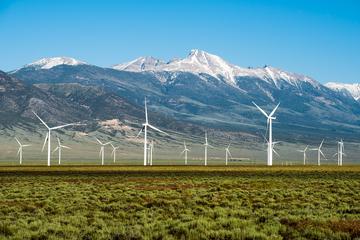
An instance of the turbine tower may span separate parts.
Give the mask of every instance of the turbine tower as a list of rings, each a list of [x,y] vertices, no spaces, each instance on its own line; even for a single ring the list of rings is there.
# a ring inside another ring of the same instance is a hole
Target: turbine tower
[[[304,150],[297,150],[298,152],[302,152],[303,154],[303,165],[306,165],[306,157],[307,157],[306,153],[308,149],[309,145],[308,147],[308,144]]]
[[[61,144],[59,137],[58,139],[57,137],[58,145],[54,150],[53,153],[57,151],[58,151],[58,163],[60,166],[61,162],[61,158],[62,148],[68,149],[72,149],[69,147]]]
[[[103,143],[97,138],[95,136],[95,138],[100,145],[101,147],[100,146],[99,156],[101,156],[101,161],[102,159],[101,165],[104,165],[104,147],[107,145],[111,144],[111,142]]]
[[[204,158],[205,162],[204,160],[204,165],[207,166],[207,151],[208,147],[214,148],[212,147],[214,146],[211,146],[208,142],[207,136],[207,132],[205,132],[205,136],[204,151]]]
[[[149,150],[148,157],[148,162],[151,167],[153,164],[152,165],[153,161],[153,156],[154,142],[152,139],[151,142],[150,142],[148,150]]]
[[[267,130],[269,130],[268,144],[267,155],[267,164],[268,166],[272,166],[273,162],[273,148],[272,131],[272,120],[274,120],[277,118],[272,116],[274,115],[274,114],[278,108],[280,104],[280,103],[277,105],[269,115],[254,102],[253,103],[267,119]]]
[[[232,158],[229,148],[230,147],[230,143],[225,149],[225,164],[227,167],[228,163],[228,157]]]
[[[115,147],[111,142],[110,144],[113,150],[112,151],[111,155],[113,155],[113,161],[115,164],[116,160],[116,152],[119,148],[120,146]]]
[[[337,156],[338,160],[338,166],[342,166],[343,164],[343,156],[347,156],[346,155],[344,152],[344,144],[342,138],[341,141],[337,142],[338,144],[338,151],[334,156],[338,155]]]
[[[184,154],[185,165],[187,165],[188,155],[186,154],[190,151],[187,147],[185,141],[184,142],[184,149],[181,153],[181,155]]]
[[[142,128],[139,132],[137,136],[138,137],[143,131],[144,133],[144,166],[148,165],[147,164],[147,159],[148,155],[147,150],[148,150],[147,145],[147,132],[148,128],[150,128],[161,133],[168,135],[168,134],[161,130],[151,125],[148,120],[147,104],[146,97],[145,99],[145,123],[142,124]]]
[[[317,148],[313,148],[309,150],[316,151],[318,152],[318,156],[317,165],[320,166],[321,164],[321,155],[325,158],[326,158],[322,151],[321,150],[324,140],[325,139],[323,139],[319,147]]]
[[[47,129],[48,131],[46,135],[42,150],[43,151],[45,147],[47,141],[48,145],[48,151],[47,166],[50,166],[51,164],[51,131],[54,130],[59,129],[70,126],[76,126],[85,125],[83,124],[73,123],[56,126],[51,128],[36,114],[33,110],[33,112],[35,115],[42,123]]]
[[[17,155],[19,155],[19,161],[20,165],[22,164],[23,154],[23,147],[27,147],[32,145],[25,145],[21,144],[21,143],[15,136],[15,139],[19,145],[19,149],[18,150]]]

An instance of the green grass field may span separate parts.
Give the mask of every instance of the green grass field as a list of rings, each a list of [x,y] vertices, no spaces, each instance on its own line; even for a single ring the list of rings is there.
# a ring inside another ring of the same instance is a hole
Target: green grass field
[[[120,166],[70,166],[56,167],[29,166],[25,167],[0,167],[0,239],[353,239],[360,238],[360,166],[333,167],[327,166],[322,167],[312,166],[271,167],[249,166],[223,167],[181,166],[132,167]]]

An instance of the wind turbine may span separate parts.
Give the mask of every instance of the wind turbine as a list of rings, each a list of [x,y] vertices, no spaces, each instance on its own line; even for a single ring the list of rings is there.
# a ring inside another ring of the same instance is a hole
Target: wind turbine
[[[338,166],[342,166],[343,162],[343,156],[347,156],[346,155],[344,152],[344,144],[342,138],[341,141],[337,142],[338,144],[338,151],[334,156],[338,155],[337,156],[338,160]]]
[[[115,164],[116,160],[116,152],[119,148],[120,146],[115,147],[111,142],[110,144],[113,150],[112,151],[111,155],[113,155],[113,161]]]
[[[205,151],[204,154],[204,161],[205,159],[204,165],[207,166],[207,148],[209,147],[213,148],[213,146],[211,146],[208,142],[207,136],[207,132],[205,132],[205,136],[204,151]]]
[[[302,152],[303,154],[303,165],[306,165],[306,157],[307,157],[306,153],[308,149],[309,145],[308,147],[308,144],[304,150],[297,150],[298,152]]]
[[[188,157],[187,154],[190,150],[187,148],[185,141],[184,142],[184,149],[181,153],[181,155],[184,154],[185,165],[187,165],[187,161]]]
[[[324,140],[325,139],[323,139],[319,147],[317,148],[313,148],[309,150],[316,151],[318,151],[318,159],[317,163],[319,163],[316,165],[320,166],[321,164],[321,154],[326,160],[326,158],[322,151],[321,150]]]
[[[111,144],[111,142],[103,143],[97,138],[95,136],[95,138],[100,145],[101,145],[99,153],[99,157],[100,155],[101,157],[102,162],[101,165],[104,165],[104,147],[107,145]]]
[[[58,139],[57,137],[58,145],[54,150],[53,153],[57,151],[58,151],[58,163],[60,166],[61,162],[61,158],[62,148],[68,149],[72,149],[69,147],[61,144],[59,137]]]
[[[225,149],[225,164],[228,165],[228,157],[232,158],[229,148],[230,146],[230,142],[229,144]]]
[[[147,133],[148,127],[154,130],[164,134],[168,135],[168,134],[161,130],[151,125],[148,120],[147,105],[146,96],[145,98],[145,123],[142,124],[142,128],[139,132],[137,136],[138,137],[143,131],[144,133],[144,166],[148,165],[147,164],[147,149],[148,151],[147,144]]]
[[[23,151],[23,147],[27,147],[32,145],[25,145],[21,144],[21,143],[15,136],[15,139],[19,145],[19,149],[18,150],[17,155],[19,155],[19,163],[22,164]]]
[[[42,152],[44,149],[47,141],[48,145],[48,153],[47,166],[50,166],[51,162],[51,131],[54,130],[63,128],[69,126],[76,126],[85,125],[83,124],[74,123],[66,124],[62,125],[53,127],[50,128],[33,110],[33,112],[37,118],[41,121],[44,126],[48,129],[42,149]]]
[[[272,131],[272,120],[274,120],[277,118],[272,116],[274,115],[274,114],[278,108],[280,104],[280,103],[277,105],[269,115],[254,102],[253,103],[267,119],[267,130],[269,129],[268,147],[267,152],[267,164],[268,166],[272,166],[273,162],[273,148]]]

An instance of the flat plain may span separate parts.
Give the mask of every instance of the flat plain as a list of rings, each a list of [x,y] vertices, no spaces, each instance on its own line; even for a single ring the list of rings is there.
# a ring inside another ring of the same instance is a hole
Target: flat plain
[[[258,166],[154,166],[150,167],[128,166],[56,166],[52,167],[36,166],[0,166],[0,239],[353,239],[360,238],[360,166],[342,166],[331,166],[276,166],[272,167]]]

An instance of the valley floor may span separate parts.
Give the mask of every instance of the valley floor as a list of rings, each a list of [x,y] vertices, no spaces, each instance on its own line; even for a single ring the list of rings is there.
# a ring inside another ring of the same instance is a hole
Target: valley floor
[[[68,166],[56,167],[28,166],[24,167],[2,166],[0,170],[0,239],[349,239],[360,238],[360,166],[346,166],[342,167],[328,166],[293,166],[283,167],[239,166],[232,167],[218,166],[205,167],[201,166],[156,166],[150,167],[128,166]]]

